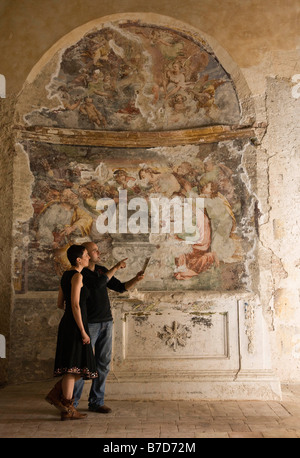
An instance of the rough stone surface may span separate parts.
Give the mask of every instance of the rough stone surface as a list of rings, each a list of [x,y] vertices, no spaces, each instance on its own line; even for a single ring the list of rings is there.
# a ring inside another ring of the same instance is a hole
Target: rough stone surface
[[[143,6],[144,11],[151,10],[155,15],[149,15],[154,22],[160,14],[187,22],[185,27],[199,30],[237,84],[243,113],[248,113],[241,122],[255,122],[256,139],[251,138],[251,146],[243,150],[242,165],[244,173],[242,180],[251,198],[247,213],[254,216],[244,233],[253,244],[244,265],[247,273],[247,286],[266,328],[260,330],[271,344],[267,354],[271,357],[271,366],[280,380],[300,380],[300,362],[299,293],[300,255],[297,242],[299,238],[299,90],[297,81],[299,56],[296,46],[298,1],[290,0],[284,3],[271,1],[259,2],[252,0],[245,5],[236,0],[227,5],[216,0],[201,2],[191,0],[183,3],[157,0]],[[0,20],[6,33],[1,40],[2,70],[7,80],[8,98],[1,101],[1,168],[0,179],[1,201],[1,218],[5,223],[1,231],[1,322],[0,333],[6,337],[11,368],[10,381],[43,379],[51,374],[58,318],[55,294],[49,291],[42,299],[32,291],[27,295],[12,294],[12,280],[17,291],[24,292],[28,286],[16,273],[28,270],[25,253],[30,242],[28,223],[33,214],[32,192],[35,178],[30,166],[27,145],[13,147],[12,117],[15,104],[14,92],[20,91],[28,73],[33,70],[23,88],[18,111],[15,115],[16,125],[24,122],[22,117],[31,103],[33,111],[42,106],[38,103],[46,96],[45,75],[53,75],[60,57],[58,46],[41,56],[66,34],[69,45],[75,42],[80,34],[75,28],[98,17],[141,9],[136,1],[120,2],[116,0],[104,5],[92,0],[78,3],[78,9],[71,8],[71,2],[64,0],[58,4],[58,10],[45,13],[45,2],[32,2],[29,10],[11,8],[10,2],[3,2],[3,14]],[[169,348],[173,355],[187,350],[193,339],[189,333],[198,329],[196,322],[186,323],[179,317],[170,320],[164,319],[157,327],[166,340],[166,325],[172,339]],[[251,309],[246,306],[243,351],[251,358],[258,342]],[[141,339],[143,326],[150,331],[155,317],[143,309],[141,315],[129,315],[133,325],[131,338]],[[7,382],[7,361],[0,359],[1,382]],[[227,297],[224,291],[212,300],[208,310]],[[199,291],[190,294],[190,308],[199,297]],[[13,258],[19,261],[12,276],[12,251],[14,247]],[[173,302],[174,309],[183,307],[178,296]],[[208,334],[211,328],[203,326],[207,317],[201,314],[202,326]],[[169,306],[173,293],[163,299]],[[11,340],[11,326],[18,337]],[[49,107],[54,110],[55,100],[51,99]],[[26,29],[28,33],[25,39],[21,32]],[[141,307],[137,301],[133,307]],[[237,150],[235,143],[231,151]]]

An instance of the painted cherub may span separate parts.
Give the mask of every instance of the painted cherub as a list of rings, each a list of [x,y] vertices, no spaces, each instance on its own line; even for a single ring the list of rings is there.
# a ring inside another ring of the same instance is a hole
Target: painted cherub
[[[179,62],[174,61],[172,65],[172,68],[166,71],[166,77],[164,82],[165,98],[167,99],[177,93],[180,89],[184,89],[186,87],[185,76],[183,69]]]
[[[103,115],[99,112],[95,106],[91,97],[86,96],[85,98],[84,96],[84,101],[80,106],[79,111],[83,114],[88,116],[89,120],[95,124],[99,127],[102,126],[100,125],[106,126],[106,121]]]

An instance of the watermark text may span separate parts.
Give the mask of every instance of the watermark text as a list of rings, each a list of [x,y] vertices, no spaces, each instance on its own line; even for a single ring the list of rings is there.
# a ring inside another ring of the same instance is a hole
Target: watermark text
[[[99,233],[127,233],[136,234],[140,233],[165,234],[178,234],[185,233],[185,240],[192,242],[199,231],[199,228],[203,228],[204,206],[204,199],[201,197],[182,198],[178,196],[169,199],[165,197],[153,197],[146,199],[142,197],[137,197],[133,198],[128,201],[127,190],[119,190],[118,206],[113,198],[102,198],[98,200],[96,209],[100,212],[96,222],[96,226]]]
[[[293,98],[298,99],[300,96],[300,74],[294,74],[292,78],[292,83],[294,83],[292,90],[292,94]]]
[[[6,341],[5,337],[1,334],[0,335],[0,358],[6,358]]]
[[[5,75],[0,74],[0,98],[6,98],[6,80],[4,76]]]

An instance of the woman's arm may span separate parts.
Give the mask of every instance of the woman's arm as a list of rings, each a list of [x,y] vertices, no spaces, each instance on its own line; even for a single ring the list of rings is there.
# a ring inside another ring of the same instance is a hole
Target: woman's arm
[[[57,307],[60,309],[64,310],[64,296],[61,286],[59,288],[57,303]]]
[[[83,325],[80,306],[80,295],[81,289],[83,285],[82,279],[82,275],[80,273],[76,273],[72,278],[71,283],[71,302],[72,310],[74,318],[82,336],[83,344],[90,344],[90,338],[86,332]]]

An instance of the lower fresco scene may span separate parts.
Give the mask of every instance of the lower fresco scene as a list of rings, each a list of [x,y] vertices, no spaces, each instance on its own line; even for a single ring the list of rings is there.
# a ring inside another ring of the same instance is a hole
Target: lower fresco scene
[[[35,178],[31,198],[34,214],[29,223],[29,239],[27,267],[29,290],[57,290],[61,273],[69,267],[66,252],[71,244],[92,240],[99,244],[102,263],[109,267],[121,259],[128,258],[127,267],[118,277],[122,280],[129,279],[144,267],[146,258],[149,262],[144,279],[139,286],[139,290],[182,290],[186,289],[227,290],[244,288],[247,283],[247,259],[254,245],[253,196],[247,185],[247,173],[243,164],[243,156],[253,148],[248,142],[239,140],[208,145],[165,147],[142,149],[133,149],[65,146],[33,143],[23,147],[29,155],[31,170]],[[175,213],[171,205],[169,221],[160,209],[158,224],[153,229],[153,202],[174,202],[175,198],[179,203],[191,198],[194,203],[198,198],[202,205],[199,219],[192,205],[191,231],[186,225],[182,225],[182,233],[175,229]],[[104,233],[99,231],[99,221],[109,224],[109,208],[116,224],[113,229]],[[120,217],[121,205],[120,196],[127,199],[125,230]]]

